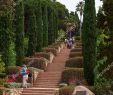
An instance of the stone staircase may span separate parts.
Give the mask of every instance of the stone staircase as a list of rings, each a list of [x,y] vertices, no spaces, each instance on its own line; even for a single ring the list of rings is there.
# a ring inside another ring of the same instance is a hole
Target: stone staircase
[[[60,81],[62,72],[63,71],[65,66],[65,62],[69,55],[70,50],[66,48],[65,48],[57,55],[52,63],[48,65],[47,70],[45,72],[41,72],[38,76],[38,77],[35,83],[34,83],[32,88],[24,88],[21,95],[60,95],[58,94],[59,90],[59,85],[58,85]]]

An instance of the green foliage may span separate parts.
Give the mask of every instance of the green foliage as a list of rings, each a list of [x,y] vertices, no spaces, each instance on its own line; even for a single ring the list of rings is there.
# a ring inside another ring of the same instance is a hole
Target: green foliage
[[[111,81],[102,77],[97,79],[96,80],[94,86],[95,90],[95,94],[98,95],[104,95],[102,94],[107,95],[113,95],[110,93],[111,87]]]
[[[16,64],[16,56],[15,47],[15,43],[13,42],[12,41],[9,47],[9,60],[10,58],[8,66],[15,66]]]
[[[15,30],[16,38],[16,42],[15,40],[16,49],[15,47],[16,51],[16,65],[21,66],[23,64],[24,52],[24,5],[22,0],[20,3],[19,1],[17,5],[16,6],[16,14],[15,18],[16,18],[15,24],[16,32]]]
[[[96,19],[95,4],[95,0],[90,0],[92,1],[86,0],[85,1],[84,13],[83,26],[82,35],[83,51],[83,58],[84,58],[83,60],[85,77],[89,85],[93,85],[94,83],[94,70],[96,62]]]
[[[12,37],[14,33],[12,32],[14,31],[12,25],[13,27],[13,18],[14,20],[13,11],[14,11],[13,6],[13,0],[12,1],[10,0],[5,2],[0,2],[0,6],[1,4],[0,9],[0,42],[1,46],[0,44],[0,50],[2,53],[2,58],[5,64],[5,66],[9,66],[7,65],[10,64],[9,52],[10,50],[9,49],[11,42]]]
[[[53,43],[54,39],[54,26],[53,22],[54,18],[53,20],[54,14],[53,13],[53,9],[49,9],[48,14],[48,21],[49,19],[48,28],[48,41],[49,43],[47,44],[51,45]]]
[[[112,0],[107,1],[109,0],[104,0],[103,3],[103,9],[105,13],[106,17],[107,23],[108,28],[113,31],[113,21],[112,23],[113,17],[113,5],[112,7],[113,3]],[[112,35],[113,37],[113,33],[112,31]]]

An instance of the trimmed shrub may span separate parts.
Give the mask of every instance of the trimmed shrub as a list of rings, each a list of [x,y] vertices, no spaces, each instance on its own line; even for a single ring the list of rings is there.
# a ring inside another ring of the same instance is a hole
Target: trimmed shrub
[[[76,83],[79,79],[79,81],[83,81],[84,77],[84,75],[83,68],[66,68],[62,73],[61,82],[66,83],[70,84],[69,83],[70,79],[72,78],[76,79],[75,80]]]
[[[68,86],[60,88],[59,93],[59,95],[72,95],[72,94],[74,90],[74,86]]]
[[[49,62],[48,60],[42,57],[38,58],[25,58],[25,64],[31,67],[34,67],[39,69],[46,70],[47,68],[47,66]]]
[[[82,52],[71,52],[69,55],[70,58],[74,57],[78,57],[82,56]]]
[[[72,48],[70,52],[82,52],[82,48],[74,48],[73,50]]]
[[[29,69],[32,74],[33,71],[42,72],[43,72],[43,70],[33,67],[28,67],[28,71]]]
[[[82,43],[78,42],[77,41],[76,46],[82,46]]]
[[[83,58],[81,57],[75,57],[68,59],[66,62],[65,66],[68,67],[69,67],[82,68],[83,66]]]
[[[75,39],[75,40],[80,41],[80,36],[76,36]]]
[[[43,51],[48,53],[49,52],[53,53],[56,57],[57,55],[57,50],[54,48],[43,48]]]
[[[61,48],[59,45],[50,45],[47,47],[52,48],[54,48],[59,51],[57,52],[60,52]]]
[[[50,64],[53,60],[54,56],[52,53],[48,52],[49,53],[43,52],[38,52],[34,54],[34,57],[43,57],[50,61]]]

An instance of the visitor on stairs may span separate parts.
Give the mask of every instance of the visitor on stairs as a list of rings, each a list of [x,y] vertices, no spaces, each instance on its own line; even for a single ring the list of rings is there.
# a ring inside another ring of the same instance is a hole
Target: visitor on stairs
[[[23,81],[22,82],[22,86],[23,88],[27,88],[27,84],[28,76],[29,72],[26,66],[27,65],[22,65],[21,72],[22,77]]]

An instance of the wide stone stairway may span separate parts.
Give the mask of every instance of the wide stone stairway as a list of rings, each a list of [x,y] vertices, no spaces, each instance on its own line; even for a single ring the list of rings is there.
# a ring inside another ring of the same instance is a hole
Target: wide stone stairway
[[[59,87],[58,85],[60,81],[62,72],[63,71],[65,66],[65,62],[69,56],[70,50],[66,48],[62,49],[60,53],[57,55],[52,63],[48,65],[47,70],[45,72],[41,72],[38,77],[36,82],[34,84],[32,88],[24,88],[21,95],[57,95]]]

